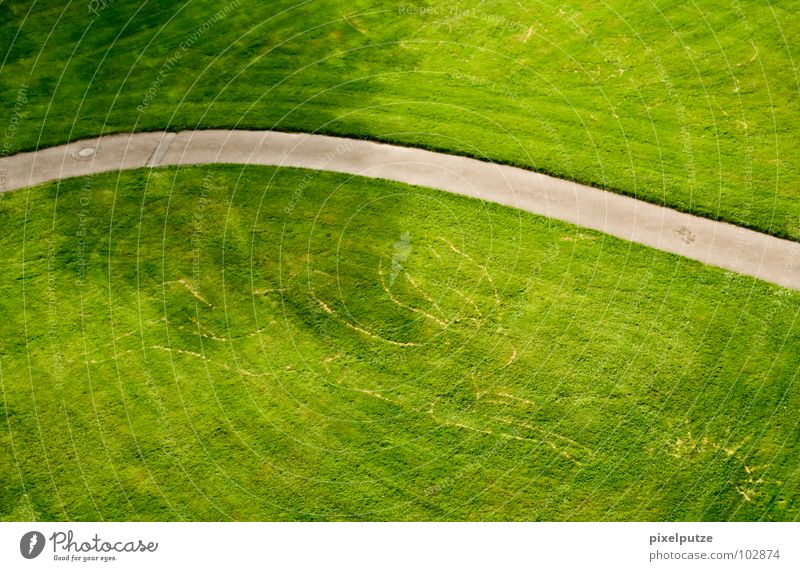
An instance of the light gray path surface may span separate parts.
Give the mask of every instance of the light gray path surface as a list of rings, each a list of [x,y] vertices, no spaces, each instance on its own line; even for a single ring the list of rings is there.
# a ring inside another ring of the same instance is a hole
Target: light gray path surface
[[[372,142],[309,134],[293,134],[269,131],[206,130],[175,133],[144,133],[106,136],[0,159],[0,191],[16,189],[62,178],[141,167],[219,163],[251,164],[300,167],[338,172],[419,185],[499,203],[597,230],[631,241],[795,289],[800,289],[800,243],[780,239],[725,223],[686,214],[617,194],[513,167],[457,156]]]

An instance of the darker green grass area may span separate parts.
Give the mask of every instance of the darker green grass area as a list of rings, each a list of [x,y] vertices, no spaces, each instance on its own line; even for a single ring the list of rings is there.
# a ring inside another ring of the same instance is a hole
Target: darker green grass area
[[[3,154],[111,132],[220,127],[256,128],[333,133],[419,146],[520,165],[792,239],[800,239],[800,165],[795,147],[800,116],[797,71],[800,13],[795,2],[736,1],[723,5],[708,1],[587,2],[429,1],[425,3],[256,1],[126,2],[107,0],[69,3],[48,1],[0,3],[0,37],[5,50],[0,76],[0,128],[4,129]]]
[[[302,170],[213,166],[201,168],[144,170],[74,179],[3,195],[0,201],[0,252],[4,269],[0,281],[0,517],[11,520],[798,520],[800,459],[798,366],[800,362],[800,297],[797,293],[557,222],[467,198],[386,182]]]

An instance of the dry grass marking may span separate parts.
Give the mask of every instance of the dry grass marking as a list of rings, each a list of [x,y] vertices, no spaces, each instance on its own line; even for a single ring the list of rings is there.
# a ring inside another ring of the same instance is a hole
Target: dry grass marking
[[[477,304],[472,300],[472,298],[463,293],[459,290],[448,286],[449,290],[455,293],[463,299],[469,304],[471,305],[478,315],[478,318],[471,318],[477,321],[484,316],[483,315]]]
[[[570,438],[565,436],[528,423],[501,418],[497,418],[498,421],[511,426],[517,426],[537,433],[542,435],[541,442],[546,444],[565,458],[579,465],[584,465],[584,463],[574,456],[587,456],[592,457],[594,454],[592,450]]]
[[[401,307],[408,310],[421,315],[435,322],[445,329],[449,324],[445,322],[433,315],[421,309],[413,307],[399,301],[392,293],[386,285],[383,271],[381,265],[379,265],[379,274],[382,287],[392,302]],[[408,276],[408,272],[402,272],[407,276]]]
[[[512,347],[512,353],[511,355],[505,364],[505,368],[509,366],[516,360],[517,356],[517,351],[516,347]],[[509,396],[509,398],[515,398],[517,397],[513,397]]]
[[[776,480],[770,480],[766,479],[762,476],[754,477],[756,471],[760,468],[769,469],[770,465],[756,466],[752,466],[743,465],[743,471],[747,474],[747,478],[742,485],[740,484],[735,487],[736,491],[744,497],[746,501],[751,502],[760,492],[759,487],[765,484],[774,484],[780,486],[783,482]]]
[[[350,386],[347,386],[346,389],[365,394],[380,400],[387,402],[396,406],[400,406],[400,403],[388,398],[376,391],[368,389],[363,389]]]
[[[495,394],[505,399],[509,399],[518,402],[520,402],[528,406],[534,407],[537,405],[534,401],[513,395],[505,391],[497,391]]]
[[[285,290],[284,288],[268,288],[266,289],[254,290],[252,291],[253,295],[265,295],[269,293],[272,293],[277,292],[282,294]]]
[[[197,333],[202,337],[216,341],[228,342],[234,339],[220,337],[216,335],[209,329],[201,325],[199,321],[196,318],[192,317],[190,319],[197,327]]]
[[[727,447],[723,445],[709,440],[707,436],[703,436],[702,439],[695,438],[689,430],[685,438],[679,437],[673,442],[667,444],[672,451],[671,455],[677,458],[681,458],[692,453],[702,453],[711,450],[721,451],[730,457],[736,454],[739,449],[744,445],[744,442],[737,444],[735,448]]]
[[[409,282],[418,292],[423,298],[427,301],[438,311],[445,316],[446,313],[436,301],[426,294],[424,290],[421,288],[407,271],[403,271],[404,276]]]
[[[165,282],[164,281],[164,285],[173,284],[180,284],[184,286],[195,298],[203,303],[209,307],[213,308],[213,305],[205,299],[189,281],[184,278],[179,278],[181,279]]]
[[[471,262],[478,267],[486,278],[492,288],[496,303],[500,304],[501,300],[500,299],[498,290],[492,277],[484,265],[478,264],[471,256],[460,250],[450,241],[443,237],[439,237],[439,239],[446,243],[453,251]]]
[[[444,425],[511,440],[534,442],[547,445],[557,453],[566,459],[580,466],[585,466],[584,462],[575,457],[581,455],[593,455],[592,451],[586,447],[567,437],[527,424],[500,418],[494,419],[510,426],[520,426],[544,436],[544,438],[533,438],[505,432],[496,432],[489,429],[482,429],[459,422],[444,420],[435,415],[435,402],[433,402],[428,412],[432,419],[439,423]]]
[[[523,41],[523,43],[527,43],[532,34],[533,29],[533,25],[531,25],[531,26],[528,30],[526,35]]]
[[[158,345],[153,345],[148,348],[168,352],[191,356],[210,364],[221,368],[221,369],[256,378],[263,378],[263,374],[253,372],[246,369],[240,368],[235,369],[224,363],[220,363],[212,360],[199,353],[182,349],[166,347]],[[135,350],[130,350],[127,352],[132,352]]]
[[[377,340],[397,346],[418,346],[418,343],[410,342],[400,342],[387,339],[373,333],[342,319],[335,313],[333,309],[324,302],[318,299],[312,294],[311,296],[320,306],[327,313],[331,315],[340,323],[358,332]]]

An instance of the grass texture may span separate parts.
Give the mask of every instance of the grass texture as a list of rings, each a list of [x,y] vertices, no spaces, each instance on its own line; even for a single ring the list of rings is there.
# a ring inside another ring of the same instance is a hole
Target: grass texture
[[[792,239],[800,239],[800,164],[796,148],[799,117],[797,67],[800,12],[796,1],[763,2],[736,0],[728,4],[666,0],[591,2],[432,1],[418,3],[233,0],[229,3],[208,0],[128,2],[101,0],[69,2],[0,2],[0,37],[4,52],[0,72],[0,127],[5,128],[3,154],[106,133],[149,130],[229,127],[321,132],[413,145],[519,165]]]
[[[2,195],[0,199],[0,316],[0,518],[15,520],[798,520],[800,452],[798,366],[800,362],[800,294],[572,226],[476,200],[393,183],[305,170],[220,166],[142,170],[71,179]]]

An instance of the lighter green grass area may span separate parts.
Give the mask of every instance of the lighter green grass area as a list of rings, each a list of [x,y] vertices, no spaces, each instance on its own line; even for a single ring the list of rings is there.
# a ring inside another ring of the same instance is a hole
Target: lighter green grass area
[[[0,201],[0,483],[0,517],[11,520],[795,520],[800,516],[800,386],[795,382],[800,361],[800,294],[558,222],[467,198],[388,182],[292,169],[213,166],[182,169],[143,170],[73,179],[3,195]]]
[[[322,132],[390,141],[516,164],[785,237],[800,239],[800,159],[796,148],[800,109],[797,104],[800,6],[796,0],[769,2],[742,0],[722,4],[708,0],[516,2],[508,0],[403,2],[366,0],[319,2],[241,0],[217,22],[213,16],[230,3],[218,0],[127,2],[62,2],[0,2],[0,43],[5,51],[0,69],[0,127],[20,123],[3,142],[5,153],[106,133],[145,130],[229,127]],[[91,14],[89,4],[106,7]],[[15,96],[24,85],[23,103]]]

